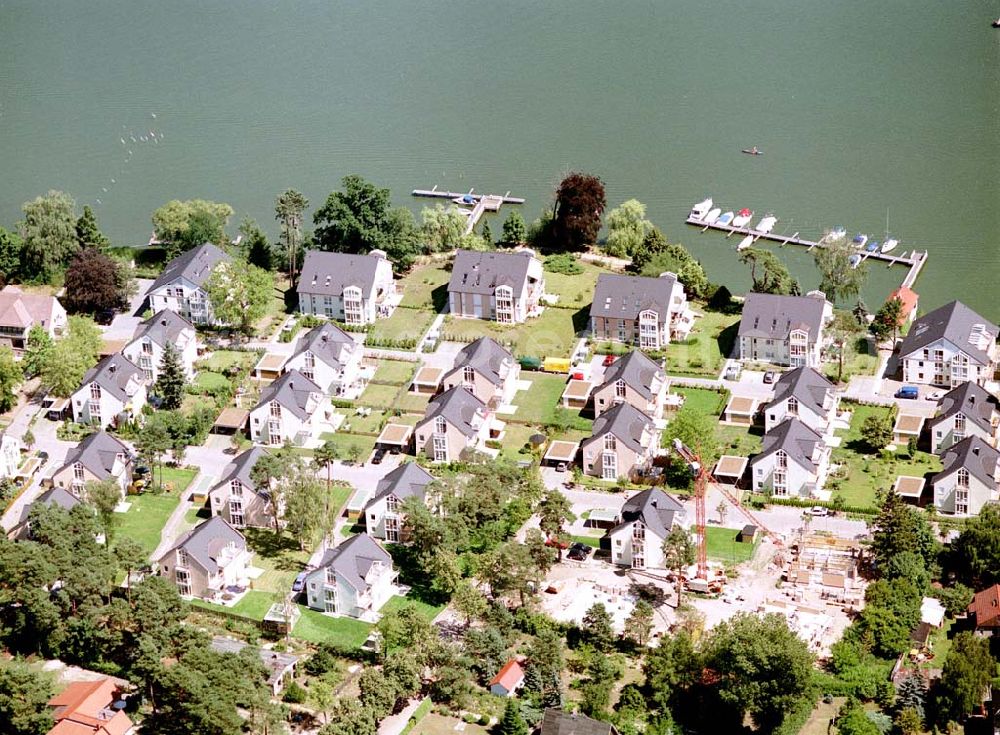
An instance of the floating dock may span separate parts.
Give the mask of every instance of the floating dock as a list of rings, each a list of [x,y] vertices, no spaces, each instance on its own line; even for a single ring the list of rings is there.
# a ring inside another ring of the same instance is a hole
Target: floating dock
[[[524,204],[524,198],[510,196],[510,190],[503,195],[487,194],[476,194],[472,188],[467,193],[438,190],[436,184],[431,190],[415,189],[411,192],[412,196],[421,197],[447,199],[451,201],[458,199],[471,199],[474,204],[472,210],[462,209],[462,213],[467,213],[468,217],[463,234],[470,234],[486,211],[497,212],[503,204]]]

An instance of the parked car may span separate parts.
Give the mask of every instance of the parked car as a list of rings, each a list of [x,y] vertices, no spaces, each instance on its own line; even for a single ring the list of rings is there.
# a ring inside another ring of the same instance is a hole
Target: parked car
[[[604,358],[602,363],[604,367],[608,367],[613,364],[616,358],[614,354],[607,354]]]
[[[919,398],[919,391],[916,386],[904,385],[896,392],[895,396],[896,398],[913,400]]]
[[[778,376],[774,370],[769,370],[764,373],[763,380],[764,384],[773,384]]]
[[[381,463],[386,453],[386,448],[379,446],[375,451],[372,457],[371,462],[372,464],[377,465]]]
[[[556,467],[556,471],[559,472],[565,472],[567,469],[567,463],[565,462],[559,462]]]
[[[292,584],[292,591],[297,593],[300,592],[304,589],[305,583],[307,576],[307,572],[300,572],[296,577]]]
[[[805,512],[808,514],[817,517],[823,517],[829,515],[830,511],[826,507],[820,506],[815,506],[810,508]]]
[[[940,401],[943,397],[945,393],[944,391],[933,391],[925,396],[925,400],[934,401]]]
[[[585,561],[589,556],[593,548],[586,544],[578,542],[572,544],[567,555],[568,558],[575,561]]]

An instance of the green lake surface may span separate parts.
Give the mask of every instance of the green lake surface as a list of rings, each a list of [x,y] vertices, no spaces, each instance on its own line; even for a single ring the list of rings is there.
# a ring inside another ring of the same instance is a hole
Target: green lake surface
[[[780,217],[776,231],[814,236],[835,224],[882,238],[887,224],[903,250],[928,249],[931,257],[917,284],[925,311],[956,297],[1000,321],[1000,32],[988,27],[998,8],[992,0],[689,1],[685,0],[506,0],[502,2],[164,0],[0,0],[0,224],[14,226],[21,202],[56,187],[95,207],[102,227],[117,244],[139,244],[149,238],[151,211],[171,198],[203,197],[227,202],[273,229],[273,197],[288,186],[299,188],[317,205],[347,173],[359,173],[392,189],[397,202],[420,208],[407,192],[432,186],[523,195],[529,220],[549,204],[554,185],[571,169],[596,173],[606,181],[610,208],[633,196],[647,204],[650,218],[704,261],[711,278],[741,292],[750,283],[728,240],[683,225],[689,206],[709,194],[728,210],[746,207]],[[902,279],[902,270],[875,266],[863,295],[871,307]],[[807,290],[818,284],[809,254],[790,245],[780,251]],[[754,144],[766,153],[756,158],[739,154]]]

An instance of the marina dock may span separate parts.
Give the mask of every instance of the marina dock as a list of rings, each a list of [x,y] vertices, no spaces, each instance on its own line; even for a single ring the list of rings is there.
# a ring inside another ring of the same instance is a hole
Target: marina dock
[[[487,194],[476,194],[472,188],[466,193],[438,190],[436,184],[431,190],[415,189],[411,192],[411,196],[420,197],[447,199],[451,201],[469,198],[474,204],[471,210],[460,210],[469,214],[463,234],[470,234],[485,212],[497,212],[503,204],[524,204],[524,198],[510,196],[510,190],[503,195]]]

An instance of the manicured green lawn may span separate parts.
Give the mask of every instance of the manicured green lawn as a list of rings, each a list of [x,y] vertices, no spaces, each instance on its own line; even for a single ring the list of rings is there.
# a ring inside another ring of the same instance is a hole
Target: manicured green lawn
[[[417,363],[400,360],[380,359],[375,374],[373,378],[373,382],[400,385],[408,384],[412,378],[417,367]]]
[[[530,436],[539,432],[538,428],[530,425],[506,423],[506,434],[503,440],[499,457],[515,461],[532,458],[530,452],[521,454],[521,449],[525,446]]]
[[[192,527],[210,518],[210,514],[209,509],[203,506],[194,505],[185,512],[185,523]]]
[[[430,326],[435,316],[434,312],[422,309],[397,308],[389,318],[377,320],[371,333],[374,338],[383,339],[392,339],[396,340],[407,339],[419,340]]]
[[[450,316],[446,317],[442,329],[443,339],[453,338],[463,341],[471,341],[481,336],[488,336],[506,345],[510,344],[515,356],[560,357],[569,357],[575,344],[577,332],[586,328],[586,313],[563,308],[547,308],[540,316],[531,318],[522,324],[504,325],[480,319],[457,319]],[[575,318],[580,320],[579,324],[574,323]]]
[[[173,493],[177,493],[181,495],[186,491],[198,473],[198,469],[186,468],[162,467],[162,469],[156,469],[156,475],[158,480],[162,481],[165,490]]]
[[[344,460],[350,459],[350,455],[351,447],[358,447],[359,452],[357,461],[362,462],[370,455],[374,448],[375,444],[375,437],[337,432],[322,434],[320,438],[324,441],[331,440],[338,449],[340,453],[340,457]]]
[[[198,372],[194,382],[203,391],[208,391],[226,387],[230,383],[229,379],[221,373],[205,370]]]
[[[195,600],[191,603],[193,607],[222,612],[231,612],[258,621],[262,620],[274,602],[279,599],[270,593],[256,590],[250,590],[234,605],[230,607],[214,604],[199,600]]]
[[[296,575],[304,569],[309,557],[309,552],[300,550],[298,544],[288,536],[283,534],[280,538],[276,537],[272,529],[249,528],[244,531],[249,547],[254,550],[253,566],[264,570],[264,573],[253,582],[254,589],[267,594],[272,597],[280,597],[287,594]]]
[[[397,407],[404,411],[418,413],[422,415],[425,411],[430,399],[430,395],[416,393],[411,391],[407,391],[401,395],[396,404]]]
[[[404,607],[413,607],[423,617],[429,621],[438,615],[445,606],[444,604],[434,605],[413,598],[396,595],[389,600],[383,607],[380,612],[386,614],[396,611]]]
[[[708,557],[725,563],[736,564],[746,561],[752,557],[756,544],[737,542],[738,531],[733,529],[711,526],[706,526],[706,544]]]
[[[377,434],[380,430],[380,426],[385,416],[385,411],[376,409],[367,415],[361,415],[355,412],[346,411],[347,416],[344,422],[337,431],[362,434]]]
[[[347,648],[359,648],[367,638],[371,629],[369,624],[346,617],[332,617],[299,605],[302,615],[292,631],[293,636],[312,643],[322,643],[327,642]]]
[[[389,408],[393,406],[395,401],[396,396],[399,392],[399,386],[387,385],[382,385],[370,383],[356,402],[356,404],[381,408]]]
[[[407,309],[416,308],[434,312],[439,311],[447,302],[447,287],[451,274],[444,264],[435,264],[415,268],[396,284],[397,290],[404,293],[400,306]]]
[[[574,543],[581,543],[592,547],[593,548],[600,548],[600,543],[601,535],[592,536],[578,535],[574,535],[570,537]]]
[[[521,379],[531,383],[531,387],[525,391],[518,391],[512,400],[518,410],[509,418],[517,422],[527,422],[541,424],[562,423],[569,427],[582,431],[589,431],[593,423],[591,419],[582,417],[578,409],[564,409],[561,405],[561,396],[567,382],[566,375],[526,371],[521,373]],[[508,418],[501,415],[501,420]]]
[[[690,410],[694,410],[708,415],[717,420],[725,407],[726,401],[724,395],[716,391],[698,388],[676,388],[672,391],[685,396],[684,407]]]
[[[701,310],[701,316],[695,320],[693,329],[687,340],[669,344],[666,349],[665,369],[668,374],[714,377],[718,375],[727,356],[731,353],[740,317],[738,314],[726,314]]]
[[[853,375],[874,375],[878,365],[878,356],[867,353],[867,340],[861,338],[855,347],[850,353],[849,357],[845,359],[842,376],[842,381],[846,383]],[[832,381],[836,381],[839,369],[838,363],[836,361],[823,364],[822,372]]]
[[[723,454],[742,456],[747,457],[759,453],[762,449],[763,433],[753,433],[746,428],[735,426],[726,426],[718,425],[715,430],[721,446],[721,450]]]
[[[546,293],[560,296],[555,306],[565,308],[578,309],[589,306],[592,302],[595,287],[600,274],[613,272],[588,262],[578,261],[583,270],[581,274],[567,275],[545,271],[545,277]]]
[[[221,373],[233,365],[240,364],[244,365],[257,359],[256,354],[246,352],[226,350],[216,350],[206,358],[199,361],[197,364],[200,369]]]
[[[131,538],[140,544],[147,554],[151,553],[160,542],[163,526],[181,501],[178,493],[147,494],[129,496],[127,500],[130,504],[129,510],[123,514],[115,514],[115,539]]]

